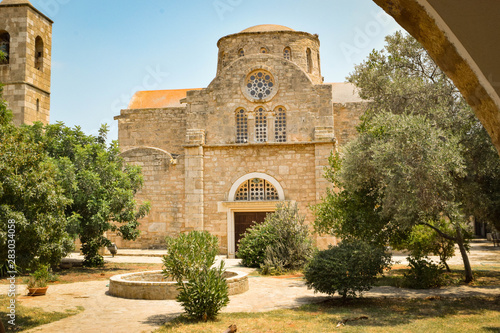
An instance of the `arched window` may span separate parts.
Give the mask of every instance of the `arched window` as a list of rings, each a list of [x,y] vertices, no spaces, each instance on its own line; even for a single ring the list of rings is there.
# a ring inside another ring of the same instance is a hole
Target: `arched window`
[[[43,62],[44,48],[44,44],[42,38],[38,35],[35,40],[35,58],[34,65],[35,63],[35,68],[41,71],[43,71]]]
[[[265,47],[261,47],[260,52],[261,53],[265,54],[268,53],[268,49]]]
[[[9,63],[10,51],[10,36],[8,32],[4,31],[0,31],[0,50],[3,54],[4,58],[3,60],[0,60],[0,64],[7,64]]]
[[[248,141],[248,118],[245,110],[241,108],[236,111],[236,143],[247,143]]]
[[[238,52],[239,57],[243,57],[245,54],[244,55],[244,50],[242,49],[241,48]]]
[[[235,201],[258,201],[275,200],[279,200],[278,192],[272,184],[266,180],[259,178],[254,178],[245,181],[241,184],[236,192],[235,197]]]
[[[286,126],[287,128],[286,121],[287,123],[286,116],[286,112],[285,108],[280,106],[275,109],[275,142],[286,142]]]
[[[267,117],[265,109],[262,107],[260,107],[255,110],[255,138],[256,142],[267,142]]]
[[[293,59],[292,58],[291,53],[291,49],[288,47],[286,47],[283,52],[283,55],[284,59],[289,60]]]
[[[307,69],[308,73],[312,73],[312,57],[310,48],[307,48],[306,52],[307,64]]]

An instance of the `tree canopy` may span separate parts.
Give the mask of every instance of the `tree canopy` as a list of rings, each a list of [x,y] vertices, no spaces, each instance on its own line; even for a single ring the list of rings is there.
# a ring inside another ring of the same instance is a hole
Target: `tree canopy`
[[[149,212],[149,203],[138,204],[133,197],[142,185],[142,175],[139,167],[127,165],[122,158],[116,142],[106,143],[107,127],[103,126],[97,136],[87,135],[78,127],[70,128],[60,123],[43,126],[40,122],[30,126],[24,125],[18,128],[11,123],[12,115],[3,101],[0,105],[0,176],[2,181],[0,185],[0,218],[6,221],[15,217],[17,224],[18,264],[22,267],[28,267],[34,262],[55,264],[71,250],[72,238],[80,238],[85,259],[84,264],[88,266],[103,265],[103,259],[98,252],[101,247],[111,244],[104,234],[108,231],[113,231],[127,240],[134,240],[139,236],[138,221]],[[6,239],[3,228],[0,237],[0,244]],[[27,260],[20,260],[27,255]],[[29,237],[22,232],[29,233]]]
[[[468,219],[470,215],[492,224],[497,223],[500,188],[489,188],[500,180],[500,160],[485,131],[454,85],[434,63],[420,44],[410,36],[399,33],[386,37],[386,45],[384,51],[373,51],[366,61],[356,67],[348,80],[359,88],[360,96],[368,101],[367,110],[358,129],[359,136],[344,147],[342,153],[331,157],[327,177],[337,186],[337,190],[330,190],[321,204],[315,207],[317,218],[315,223],[318,231],[331,232],[344,237],[360,238],[374,242],[402,244],[416,225],[424,225],[445,238],[458,244],[463,258],[467,281],[473,279],[466,251]],[[479,197],[482,204],[475,204]]]

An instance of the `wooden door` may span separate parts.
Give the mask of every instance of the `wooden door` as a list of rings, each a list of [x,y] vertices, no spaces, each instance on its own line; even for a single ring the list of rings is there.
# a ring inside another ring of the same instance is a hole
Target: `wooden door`
[[[251,226],[256,223],[262,223],[264,220],[267,212],[234,212],[235,240],[235,246],[236,252],[238,249],[239,241],[242,237],[245,231]]]

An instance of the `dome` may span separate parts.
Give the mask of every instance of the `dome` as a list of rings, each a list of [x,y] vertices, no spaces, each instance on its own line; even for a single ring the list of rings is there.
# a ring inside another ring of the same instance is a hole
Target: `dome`
[[[241,31],[241,33],[250,32],[263,32],[282,31],[296,31],[288,27],[280,25],[269,24],[265,24],[263,25],[259,25],[253,26]]]
[[[31,3],[27,0],[4,0],[0,2],[0,5],[11,5],[26,4],[31,5]]]

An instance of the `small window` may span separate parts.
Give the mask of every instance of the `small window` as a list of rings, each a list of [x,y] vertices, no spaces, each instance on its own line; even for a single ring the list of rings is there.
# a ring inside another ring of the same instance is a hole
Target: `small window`
[[[255,114],[255,136],[256,142],[267,142],[267,117],[265,109],[262,107],[260,107],[256,109]]]
[[[35,40],[35,68],[41,71],[43,71],[43,59],[44,47],[42,38],[38,35]]]
[[[235,195],[235,201],[258,201],[275,200],[279,200],[278,192],[274,186],[266,180],[258,178],[254,178],[246,181],[241,184],[237,191]]]
[[[10,36],[8,32],[4,31],[0,31],[0,52],[1,50],[3,56],[1,61],[0,59],[0,64],[9,64],[10,52]]]
[[[260,50],[260,54],[261,53],[265,54],[268,53],[268,49],[266,47],[262,47]]]
[[[287,126],[286,111],[284,107],[277,107],[275,110],[275,142],[286,142],[286,128]]]
[[[291,49],[288,47],[286,47],[283,52],[283,55],[284,59],[289,60],[291,60]]]
[[[248,141],[248,118],[245,110],[243,109],[238,109],[236,113],[236,143],[247,143]]]
[[[244,50],[242,49],[241,48],[238,52],[238,56],[241,57],[242,57],[246,54],[244,54]]]
[[[308,73],[312,73],[312,57],[310,48],[307,48],[306,52],[307,64],[307,69]]]
[[[36,111],[39,112],[40,110],[40,101],[38,98],[36,101]]]

